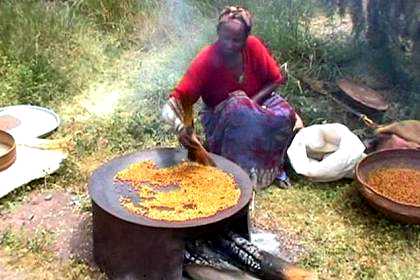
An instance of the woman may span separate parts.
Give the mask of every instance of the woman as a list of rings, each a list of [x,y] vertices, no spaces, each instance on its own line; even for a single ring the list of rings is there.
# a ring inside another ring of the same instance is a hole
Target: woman
[[[252,24],[251,14],[245,9],[238,7],[226,7],[220,15],[217,30],[218,38],[216,42],[200,51],[177,86],[176,86],[163,110],[163,118],[173,125],[178,134],[181,144],[188,148],[197,146],[197,139],[193,131],[193,115],[192,106],[201,97],[205,106],[200,114],[201,119],[204,129],[209,151],[223,156],[235,162],[248,172],[256,187],[260,188],[270,185],[275,179],[283,186],[288,186],[288,180],[283,169],[284,158],[287,147],[291,138],[297,117],[291,106],[281,97],[272,92],[286,81],[277,64],[264,45],[257,37],[250,35]]]

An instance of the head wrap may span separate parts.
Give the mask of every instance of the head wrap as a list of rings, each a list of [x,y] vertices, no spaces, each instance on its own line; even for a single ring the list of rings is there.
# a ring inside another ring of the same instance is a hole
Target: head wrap
[[[247,36],[250,32],[252,27],[252,16],[250,12],[244,8],[237,6],[228,6],[223,9],[224,10],[220,13],[217,27],[218,31],[222,23],[225,23],[230,21],[234,19],[238,19],[239,20],[243,23],[245,28],[246,34]]]

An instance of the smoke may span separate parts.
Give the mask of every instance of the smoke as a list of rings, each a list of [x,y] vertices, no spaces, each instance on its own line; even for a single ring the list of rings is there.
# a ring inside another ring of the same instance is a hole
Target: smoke
[[[191,61],[191,60],[203,46],[211,42],[212,36],[215,32],[215,24],[202,14],[200,10],[184,0],[166,0],[159,13],[157,34],[149,44],[152,49],[140,61],[141,65],[139,73],[139,79],[143,85],[147,85],[153,88],[161,88],[167,86],[173,86],[174,81],[179,79]]]
[[[123,110],[127,112],[133,112],[141,110],[146,111],[151,108],[155,116],[166,100],[169,93],[183,74],[193,58],[201,48],[215,39],[215,22],[202,14],[201,10],[185,0],[166,0],[159,3],[159,9],[152,14],[148,20],[152,27],[137,35],[147,39],[143,48],[137,51],[129,50],[130,54],[122,57],[117,72],[117,79],[103,82],[92,85],[85,99],[81,101],[81,105],[85,108],[95,117],[111,117],[115,112]]]
[[[190,63],[200,49],[209,44],[215,39],[215,22],[202,14],[201,10],[194,6],[190,2],[183,0],[166,0],[163,6],[159,12],[158,26],[158,30],[153,39],[149,44],[150,50],[146,53],[141,55],[139,60],[138,79],[137,78],[135,97],[141,106],[153,108],[153,110],[160,109],[166,101],[170,92],[182,76]]]

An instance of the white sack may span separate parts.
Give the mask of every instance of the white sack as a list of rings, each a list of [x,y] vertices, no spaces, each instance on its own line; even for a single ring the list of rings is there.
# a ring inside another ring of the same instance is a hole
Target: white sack
[[[365,147],[358,137],[354,134],[344,125],[337,123],[316,125],[303,128],[297,133],[288,150],[287,154],[294,169],[297,173],[306,176],[312,181],[323,182],[338,180],[346,176],[352,177],[355,165],[363,158]]]

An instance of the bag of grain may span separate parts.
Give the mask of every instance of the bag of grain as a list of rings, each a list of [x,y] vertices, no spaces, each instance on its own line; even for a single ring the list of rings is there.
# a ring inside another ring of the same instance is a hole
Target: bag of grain
[[[353,171],[357,162],[361,160],[364,156],[365,147],[358,137],[354,134],[344,125],[337,123],[328,124],[314,125],[302,129],[297,133],[290,146],[287,153],[292,166],[297,173],[305,176],[313,181],[320,182],[325,182],[338,180],[344,177],[353,177]]]

